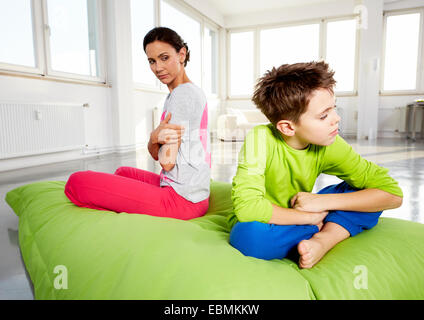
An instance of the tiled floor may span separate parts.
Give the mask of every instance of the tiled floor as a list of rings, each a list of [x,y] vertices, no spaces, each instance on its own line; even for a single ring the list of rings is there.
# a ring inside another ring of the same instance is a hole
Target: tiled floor
[[[18,243],[18,218],[4,200],[6,193],[19,186],[38,181],[53,180],[67,180],[70,174],[76,171],[89,170],[113,173],[119,166],[133,166],[156,172],[160,171],[158,165],[147,155],[147,151],[139,151],[135,153],[129,153],[121,155],[115,154],[36,167],[0,173],[0,299],[33,299],[31,283],[28,279],[20,254]],[[424,212],[421,208],[420,199],[424,199],[424,141],[413,142],[409,140],[393,139],[380,139],[373,142],[365,141],[347,140],[361,155],[370,160],[389,169],[390,174],[398,181],[404,193],[404,199],[402,207],[384,212],[383,216],[399,218],[424,223]],[[230,182],[236,171],[238,151],[243,143],[238,143],[215,141],[212,145],[212,179],[221,181]],[[318,179],[314,188],[314,192],[330,184],[340,182],[338,178],[322,174]]]

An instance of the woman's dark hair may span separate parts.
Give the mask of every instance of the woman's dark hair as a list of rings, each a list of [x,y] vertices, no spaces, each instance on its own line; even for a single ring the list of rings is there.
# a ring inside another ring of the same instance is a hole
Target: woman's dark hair
[[[156,27],[148,32],[144,38],[143,43],[143,48],[146,52],[146,46],[151,43],[155,41],[160,41],[165,42],[174,47],[178,53],[181,49],[181,48],[185,47],[187,52],[184,64],[185,67],[190,58],[190,52],[188,46],[178,34],[173,30],[169,28],[163,27]]]

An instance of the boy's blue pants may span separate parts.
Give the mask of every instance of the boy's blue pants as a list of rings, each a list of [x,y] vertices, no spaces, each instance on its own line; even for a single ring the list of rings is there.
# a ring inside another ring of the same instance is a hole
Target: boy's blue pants
[[[245,255],[267,260],[276,259],[281,259],[287,256],[289,252],[302,240],[310,239],[313,235],[319,231],[317,225],[279,225],[263,223],[255,221],[251,222],[237,222],[232,229],[230,235],[230,244]],[[370,229],[376,225],[382,212],[362,212],[340,211],[336,210],[329,213],[324,220],[324,222],[331,222],[339,224],[349,232],[350,236],[354,236],[365,229]],[[318,194],[343,193],[355,192],[359,190],[349,186],[345,181],[337,185],[331,185],[319,191]]]

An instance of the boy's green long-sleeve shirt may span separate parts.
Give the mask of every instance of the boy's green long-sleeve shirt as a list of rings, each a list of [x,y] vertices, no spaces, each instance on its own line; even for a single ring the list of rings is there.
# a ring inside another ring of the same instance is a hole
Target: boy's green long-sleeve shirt
[[[338,135],[334,143],[328,146],[319,146],[311,144],[305,150],[297,150],[287,145],[278,130],[270,124],[257,126],[248,133],[239,155],[239,161],[237,171],[232,184],[232,197],[234,209],[234,214],[229,217],[231,227],[238,221],[242,222],[255,221],[266,223],[272,218],[272,204],[286,208],[290,208],[290,199],[299,192],[311,192],[316,180],[320,173],[335,175],[357,189],[366,189],[370,188],[379,189],[401,197],[402,191],[395,180],[388,175],[388,169],[379,166],[363,158],[348,144]]]

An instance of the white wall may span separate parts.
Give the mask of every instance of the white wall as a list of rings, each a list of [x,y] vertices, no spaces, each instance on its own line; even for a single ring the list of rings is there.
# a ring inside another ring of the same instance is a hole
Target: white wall
[[[111,129],[112,125],[110,98],[109,100],[110,89],[106,87],[65,83],[43,80],[30,79],[18,77],[0,76],[0,101],[11,101],[39,103],[89,103],[90,107],[86,110],[87,120],[85,124],[86,142],[90,148],[96,147],[110,148],[113,146],[112,141],[113,134]],[[42,164],[47,163],[79,158],[82,152],[65,152],[53,154],[0,160],[0,171],[9,170],[16,168]]]
[[[217,24],[222,27],[224,27],[225,22],[224,17],[224,15],[220,12],[212,5],[207,1],[203,0],[182,0],[185,2],[193,8],[195,9],[203,15],[207,17]]]

